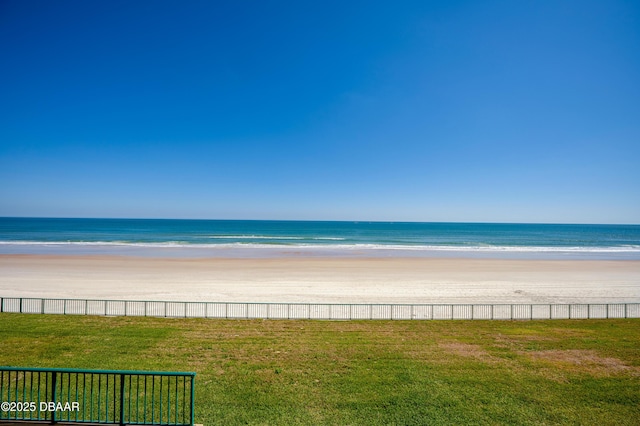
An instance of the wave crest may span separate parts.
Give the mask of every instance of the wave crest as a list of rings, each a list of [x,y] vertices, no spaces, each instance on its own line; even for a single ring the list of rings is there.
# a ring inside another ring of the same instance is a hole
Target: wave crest
[[[383,250],[414,251],[477,252],[517,252],[584,253],[640,253],[640,245],[608,246],[593,247],[577,246],[504,246],[478,245],[460,246],[426,245],[380,244],[367,244],[363,243],[345,244],[307,244],[303,243],[289,244],[275,244],[240,242],[211,244],[191,243],[180,241],[152,242],[106,241],[16,241],[0,241],[0,246],[27,246],[39,247],[46,246],[128,247],[159,248],[189,248],[216,249],[235,248],[273,249],[342,250]],[[313,239],[344,240],[339,238],[324,237]],[[277,238],[267,237],[272,240]],[[283,237],[279,239],[289,239]]]

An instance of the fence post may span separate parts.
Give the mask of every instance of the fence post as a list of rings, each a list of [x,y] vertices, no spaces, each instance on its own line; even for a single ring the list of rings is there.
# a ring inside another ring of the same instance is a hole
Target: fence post
[[[624,306],[624,318],[627,318],[627,303],[625,303]]]
[[[165,300],[164,305],[164,317],[167,317],[167,303]]]
[[[19,308],[20,313],[22,313],[23,299],[21,298],[20,297]]]
[[[195,408],[194,397],[195,394],[194,389],[194,385],[195,377],[191,375],[191,398],[190,423],[192,426],[194,423],[194,406]]]
[[[45,300],[43,299],[41,299],[41,314],[44,314],[45,312]]]
[[[588,319],[590,319],[591,315],[591,304],[589,304],[587,305],[588,311]]]
[[[573,305],[569,304],[569,313],[568,315],[570,320],[572,317],[572,308],[571,310],[572,306]]]

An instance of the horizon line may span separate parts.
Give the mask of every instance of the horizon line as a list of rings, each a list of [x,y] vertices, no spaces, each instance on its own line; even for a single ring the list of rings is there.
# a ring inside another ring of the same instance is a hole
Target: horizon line
[[[0,219],[46,219],[79,220],[156,220],[163,221],[180,220],[187,221],[191,220],[196,221],[237,221],[270,222],[327,222],[372,223],[400,223],[443,224],[502,224],[535,225],[601,225],[624,226],[640,226],[640,223],[604,223],[582,222],[524,222],[510,221],[506,222],[496,221],[418,221],[396,220],[372,220],[360,219],[356,220],[352,219],[333,220],[323,219],[237,219],[219,218],[215,219],[209,218],[169,218],[165,217],[159,218],[147,217],[78,217],[56,216],[0,216]]]

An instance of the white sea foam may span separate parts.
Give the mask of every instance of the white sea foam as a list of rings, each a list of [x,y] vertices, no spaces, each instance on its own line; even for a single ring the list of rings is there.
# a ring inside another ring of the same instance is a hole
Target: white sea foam
[[[0,246],[12,246],[35,247],[42,246],[109,247],[177,248],[208,249],[242,248],[271,249],[281,250],[286,249],[307,249],[312,250],[316,249],[331,250],[393,250],[416,251],[475,252],[540,252],[561,253],[565,252],[582,253],[640,253],[640,245],[631,245],[608,247],[597,247],[575,246],[570,247],[556,246],[494,246],[486,245],[464,246],[420,245],[385,244],[309,244],[301,243],[285,245],[273,244],[236,242],[232,243],[208,244],[188,243],[180,241],[153,242],[101,241],[82,242],[78,241],[0,241]],[[326,236],[321,239],[331,239]]]
[[[202,238],[215,239],[249,239],[256,240],[254,239],[277,240],[329,240],[342,241],[346,238],[336,237],[313,237],[291,236],[274,236],[252,235],[213,235],[211,236],[205,236]]]
[[[272,236],[250,235],[215,235],[211,236],[206,236],[203,238],[216,239],[259,239],[280,240],[300,240],[305,239],[304,237],[294,236]]]

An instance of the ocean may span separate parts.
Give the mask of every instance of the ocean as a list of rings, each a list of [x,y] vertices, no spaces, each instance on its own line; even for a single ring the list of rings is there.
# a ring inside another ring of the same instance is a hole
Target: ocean
[[[559,259],[640,259],[640,225],[526,224],[502,223],[446,223],[298,221],[119,219],[5,218],[0,218],[0,254],[117,255],[163,257],[267,257],[290,256],[392,257],[397,256]]]

